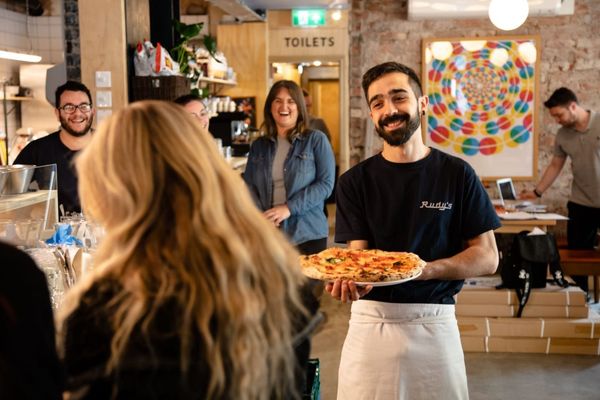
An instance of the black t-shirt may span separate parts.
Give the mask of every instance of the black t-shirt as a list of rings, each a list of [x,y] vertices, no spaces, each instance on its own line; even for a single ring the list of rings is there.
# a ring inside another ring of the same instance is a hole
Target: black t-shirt
[[[55,331],[49,292],[44,274],[38,269],[33,260],[24,253],[0,241],[0,399],[62,399],[62,391],[64,384],[64,373],[56,352]]]
[[[500,222],[488,196],[472,168],[462,160],[432,148],[431,153],[423,159],[413,163],[393,163],[385,160],[381,154],[375,155],[352,168],[340,177],[336,193],[337,211],[336,215],[335,242],[345,242],[351,240],[368,240],[369,247],[389,251],[403,251],[414,252],[427,262],[455,255],[464,249],[464,241],[500,226]],[[374,288],[364,299],[400,303],[431,303],[454,304],[452,296],[460,291],[464,281],[423,280],[413,281],[398,285]]]
[[[63,144],[58,131],[36,140],[28,144],[19,154],[13,164],[32,164],[38,166],[53,164],[57,164],[58,202],[63,205],[65,212],[81,212],[81,208],[77,189],[78,181],[74,167],[72,163],[74,156],[79,152],[71,150]]]

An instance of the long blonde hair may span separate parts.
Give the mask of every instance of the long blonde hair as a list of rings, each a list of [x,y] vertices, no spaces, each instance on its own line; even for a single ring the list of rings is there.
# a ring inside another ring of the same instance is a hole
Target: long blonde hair
[[[185,372],[198,355],[190,353],[194,337],[200,337],[199,348],[209,369],[207,398],[259,399],[283,397],[293,387],[295,358],[292,345],[294,317],[306,312],[299,297],[298,286],[304,282],[298,268],[296,251],[257,210],[240,176],[231,169],[217,151],[212,136],[177,105],[156,101],[141,101],[119,111],[100,126],[91,143],[77,160],[79,191],[85,213],[106,228],[106,235],[95,256],[95,273],[70,291],[62,313],[63,324],[88,289],[99,280],[117,280],[124,290],[110,301],[113,335],[108,371],[116,371],[137,325],[145,336],[160,305],[174,301],[181,313],[180,324],[174,328],[181,340],[181,371]]]

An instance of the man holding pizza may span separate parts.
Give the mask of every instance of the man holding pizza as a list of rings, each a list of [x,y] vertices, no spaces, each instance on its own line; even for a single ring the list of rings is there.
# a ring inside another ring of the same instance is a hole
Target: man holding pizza
[[[327,284],[326,289],[333,297],[344,302],[353,302],[349,330],[344,344],[339,370],[338,399],[468,399],[468,393],[463,353],[454,311],[454,295],[459,292],[466,278],[495,273],[498,263],[498,254],[493,233],[500,223],[488,196],[472,168],[466,162],[425,145],[420,130],[428,104],[428,97],[423,94],[419,78],[413,70],[399,63],[388,62],[373,67],[363,75],[362,85],[376,131],[384,140],[382,152],[356,165],[340,177],[336,193],[337,210],[335,236],[336,242],[347,242],[349,248],[412,252],[428,262],[420,276],[409,282],[388,286],[356,285],[353,281],[339,280]]]

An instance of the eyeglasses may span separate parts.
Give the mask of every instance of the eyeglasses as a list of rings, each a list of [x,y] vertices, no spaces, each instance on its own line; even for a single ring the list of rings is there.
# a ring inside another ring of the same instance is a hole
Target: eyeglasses
[[[191,112],[190,114],[197,118],[202,119],[207,117],[208,116],[208,112],[205,110],[198,113],[194,112]]]
[[[90,112],[90,111],[92,107],[91,104],[87,103],[82,103],[78,105],[73,105],[75,104],[68,103],[61,107],[58,107],[58,109],[63,110],[65,113],[70,114],[74,113],[78,108],[82,113],[84,113]]]

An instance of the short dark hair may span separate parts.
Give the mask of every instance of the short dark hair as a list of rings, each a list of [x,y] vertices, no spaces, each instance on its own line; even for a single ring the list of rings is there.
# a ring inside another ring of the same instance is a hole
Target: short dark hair
[[[274,83],[269,92],[266,99],[264,109],[264,120],[263,124],[265,128],[267,137],[277,137],[277,129],[275,121],[271,111],[271,106],[280,90],[284,88],[288,90],[289,94],[296,104],[298,111],[298,118],[294,127],[287,132],[287,136],[290,140],[294,136],[303,134],[307,123],[308,117],[307,109],[304,99],[302,90],[294,81],[288,80],[281,80]]]
[[[68,81],[57,88],[55,92],[55,107],[58,108],[60,107],[60,98],[62,94],[66,91],[84,92],[87,95],[90,105],[92,105],[92,97],[90,92],[88,88],[83,84],[79,82],[73,81]]]
[[[197,95],[191,94],[187,94],[176,98],[174,102],[180,105],[184,106],[191,102],[196,101],[203,103],[203,102],[202,98],[198,97]]]
[[[423,92],[420,80],[418,76],[414,70],[407,66],[396,62],[386,62],[370,68],[367,72],[365,72],[362,78],[362,86],[367,103],[369,102],[368,95],[368,89],[373,82],[383,76],[390,73],[399,72],[408,76],[410,85],[416,97],[418,98],[422,96]]]
[[[555,90],[549,98],[543,103],[546,108],[551,108],[555,107],[560,106],[566,107],[573,102],[578,103],[578,99],[573,91],[565,87],[562,87]]]

